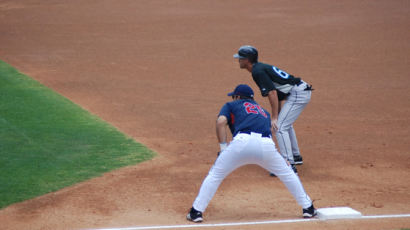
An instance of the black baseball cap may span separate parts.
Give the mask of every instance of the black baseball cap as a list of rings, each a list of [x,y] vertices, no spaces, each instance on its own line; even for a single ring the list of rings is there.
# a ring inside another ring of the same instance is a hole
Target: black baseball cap
[[[258,52],[257,49],[252,46],[248,45],[244,45],[239,48],[238,53],[234,54],[233,56],[234,58],[243,59],[247,58],[248,59],[257,61],[258,56]]]
[[[237,95],[238,96],[244,96],[253,98],[254,94],[254,93],[251,87],[245,84],[239,84],[234,90],[234,91],[227,94],[229,96]]]

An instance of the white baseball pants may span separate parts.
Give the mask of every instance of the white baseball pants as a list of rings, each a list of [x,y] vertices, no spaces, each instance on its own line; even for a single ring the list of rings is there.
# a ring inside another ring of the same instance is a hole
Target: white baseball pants
[[[256,164],[273,173],[285,184],[287,188],[302,208],[307,208],[312,205],[312,201],[306,193],[298,177],[284,159],[278,152],[272,139],[263,137],[259,134],[255,133],[249,134],[237,134],[229,145],[219,156],[203,182],[199,191],[199,193],[192,206],[199,211],[204,212],[217,190],[223,179],[236,169],[247,164]]]
[[[300,152],[297,141],[296,134],[293,127],[293,124],[306,106],[309,102],[311,98],[311,90],[305,90],[308,85],[304,82],[298,86],[294,86],[291,90],[289,95],[279,114],[277,123],[278,129],[276,133],[276,136],[280,151],[283,157],[288,160],[292,164],[294,164],[294,160],[293,156],[299,156]]]

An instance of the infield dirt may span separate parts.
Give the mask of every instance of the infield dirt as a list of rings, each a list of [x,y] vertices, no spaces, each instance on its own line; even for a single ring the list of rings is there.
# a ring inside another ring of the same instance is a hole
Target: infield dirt
[[[258,89],[247,71],[241,70],[233,55],[241,45],[250,44],[260,50],[260,61],[272,64],[302,78],[314,86],[312,100],[295,124],[304,161],[298,170],[306,191],[315,201],[315,207],[349,206],[367,215],[410,213],[410,77],[410,29],[410,2],[405,0],[285,1],[249,1],[123,0],[79,1],[1,0],[0,5],[0,58],[107,121],[157,152],[160,156],[147,162],[108,173],[103,176],[0,210],[1,229],[74,229],[186,224],[185,216],[197,194],[200,185],[214,161],[218,150],[214,127],[216,116],[221,106],[230,98],[225,95],[241,82]],[[247,166],[236,171],[224,181],[204,214],[206,223],[238,222],[301,218],[301,210],[280,181],[256,166]],[[396,229],[410,226],[410,218],[396,219],[321,222],[242,227],[246,229]],[[266,108],[270,108],[266,99],[257,94],[256,99]]]

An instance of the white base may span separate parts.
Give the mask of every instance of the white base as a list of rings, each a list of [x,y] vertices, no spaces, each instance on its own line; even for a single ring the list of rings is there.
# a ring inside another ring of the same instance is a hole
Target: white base
[[[318,218],[322,220],[339,219],[359,218],[363,215],[359,212],[349,207],[333,207],[331,208],[319,208],[317,211],[318,215],[317,213]]]

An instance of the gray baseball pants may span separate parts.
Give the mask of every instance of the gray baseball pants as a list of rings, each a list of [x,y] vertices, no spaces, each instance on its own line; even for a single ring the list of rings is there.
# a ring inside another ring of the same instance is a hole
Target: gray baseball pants
[[[294,164],[294,160],[293,156],[299,156],[300,154],[296,134],[294,129],[293,124],[301,113],[305,107],[309,102],[311,98],[311,90],[305,90],[308,85],[304,82],[298,86],[294,86],[291,90],[286,102],[281,109],[279,114],[277,123],[278,129],[276,133],[276,136],[280,151],[281,155],[292,164]]]

